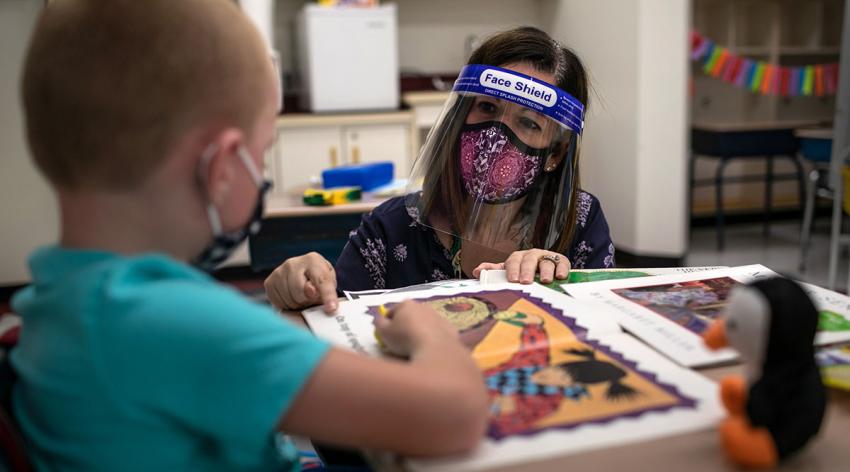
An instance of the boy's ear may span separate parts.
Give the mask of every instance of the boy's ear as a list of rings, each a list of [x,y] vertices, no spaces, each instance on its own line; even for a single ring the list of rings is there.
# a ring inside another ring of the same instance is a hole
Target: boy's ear
[[[219,132],[208,148],[212,154],[209,158],[208,164],[205,171],[206,175],[200,176],[205,180],[208,196],[215,205],[220,205],[227,201],[237,173],[237,167],[240,163],[237,153],[244,142],[244,134],[238,129],[231,128]]]

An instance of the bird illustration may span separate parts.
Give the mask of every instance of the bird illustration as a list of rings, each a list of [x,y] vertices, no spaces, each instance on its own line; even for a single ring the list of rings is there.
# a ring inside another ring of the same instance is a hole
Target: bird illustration
[[[596,360],[595,351],[588,349],[584,350],[572,349],[564,352],[585,358],[586,360],[567,362],[555,365],[561,369],[576,383],[586,385],[608,383],[608,389],[606,393],[606,399],[613,401],[632,398],[639,394],[636,390],[620,382],[627,375],[626,371],[610,362]]]

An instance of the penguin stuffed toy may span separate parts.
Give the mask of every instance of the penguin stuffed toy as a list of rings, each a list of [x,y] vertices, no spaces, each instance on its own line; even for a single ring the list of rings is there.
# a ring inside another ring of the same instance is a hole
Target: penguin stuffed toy
[[[752,468],[770,468],[802,448],[819,431],[826,405],[826,394],[814,356],[813,344],[819,316],[813,302],[797,283],[785,278],[771,278],[736,287],[730,295],[724,316],[714,321],[704,333],[704,341],[712,350],[730,346],[739,352],[746,365],[746,377],[730,376],[720,381],[721,399],[729,415],[720,426],[721,443],[726,455],[737,465]]]

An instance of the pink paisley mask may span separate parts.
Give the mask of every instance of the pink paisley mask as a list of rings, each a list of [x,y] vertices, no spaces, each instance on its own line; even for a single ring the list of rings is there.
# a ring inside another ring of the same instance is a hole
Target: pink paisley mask
[[[522,143],[509,127],[501,122],[491,121],[483,123],[463,126],[460,139],[460,170],[465,189],[468,194],[489,204],[507,203],[525,196],[535,185],[542,174],[543,164],[551,149],[532,148]]]

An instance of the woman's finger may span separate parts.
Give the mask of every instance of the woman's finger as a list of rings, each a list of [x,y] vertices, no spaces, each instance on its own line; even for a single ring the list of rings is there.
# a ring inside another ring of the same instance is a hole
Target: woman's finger
[[[557,266],[555,270],[555,278],[561,280],[567,279],[568,276],[571,269],[571,264],[569,260],[564,256],[560,256]]]
[[[319,263],[308,267],[306,273],[307,283],[313,287],[313,292],[310,296],[310,302],[323,304],[325,311],[329,314],[335,312],[338,307],[338,302],[336,277],[332,267],[323,260]]]
[[[544,251],[534,250],[529,250],[523,255],[520,267],[519,282],[523,284],[529,284],[533,282],[538,269],[538,263],[540,255]]]
[[[520,268],[523,258],[525,251],[515,251],[506,259],[505,263],[506,277],[509,282],[519,282],[520,276]]]
[[[478,265],[473,271],[473,278],[479,278],[482,270],[499,270],[504,268],[504,263],[493,263],[485,262]]]
[[[292,309],[300,308],[308,304],[309,300],[305,291],[308,280],[307,279],[302,268],[294,268],[289,272],[286,287],[286,294]]]
[[[540,257],[538,260],[538,267],[540,279],[541,283],[548,284],[553,282],[556,270],[556,263],[549,258]],[[560,264],[560,261],[557,262]]]
[[[285,285],[285,278],[282,274],[281,269],[277,269],[265,279],[264,284],[265,291],[270,303],[274,306],[282,309],[287,308],[285,305],[286,303],[282,293],[283,285]]]

